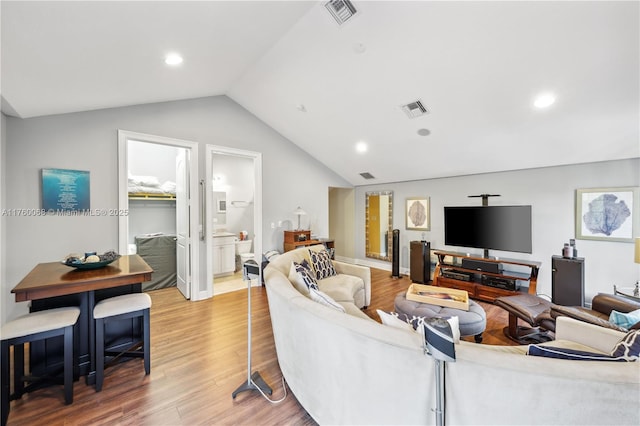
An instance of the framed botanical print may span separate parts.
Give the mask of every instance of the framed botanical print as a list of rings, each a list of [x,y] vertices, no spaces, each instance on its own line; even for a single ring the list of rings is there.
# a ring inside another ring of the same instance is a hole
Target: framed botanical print
[[[406,199],[406,230],[413,230],[426,231],[430,230],[430,220],[429,201],[429,197],[411,197]]]

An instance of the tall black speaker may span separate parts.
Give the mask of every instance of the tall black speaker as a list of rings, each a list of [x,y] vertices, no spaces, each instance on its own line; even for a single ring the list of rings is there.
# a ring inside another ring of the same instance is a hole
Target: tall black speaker
[[[424,241],[410,241],[410,277],[413,283],[414,282],[425,284],[431,280],[430,275],[430,242]]]
[[[392,238],[392,278],[400,278],[399,270],[399,266],[400,254],[399,256],[400,231],[394,228]]]

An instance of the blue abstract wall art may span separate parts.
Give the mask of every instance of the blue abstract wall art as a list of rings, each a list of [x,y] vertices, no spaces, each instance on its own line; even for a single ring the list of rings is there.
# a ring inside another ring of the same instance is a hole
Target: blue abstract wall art
[[[42,209],[48,212],[73,211],[81,211],[90,209],[90,175],[88,171],[84,171],[60,169],[42,169]]]
[[[583,221],[587,229],[594,234],[603,234],[610,237],[614,231],[618,230],[631,215],[631,211],[624,200],[620,200],[616,195],[607,193],[599,196],[588,204],[588,210],[583,216]]]
[[[601,189],[593,189],[577,190],[576,238],[609,240],[614,241],[633,241],[634,214],[637,202],[637,188],[605,188]]]

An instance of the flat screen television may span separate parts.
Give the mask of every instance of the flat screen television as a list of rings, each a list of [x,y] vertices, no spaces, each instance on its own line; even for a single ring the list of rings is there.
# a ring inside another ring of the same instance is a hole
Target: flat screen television
[[[496,250],[513,252],[532,253],[532,233],[531,206],[526,205],[518,206],[484,206],[444,207],[445,245]]]

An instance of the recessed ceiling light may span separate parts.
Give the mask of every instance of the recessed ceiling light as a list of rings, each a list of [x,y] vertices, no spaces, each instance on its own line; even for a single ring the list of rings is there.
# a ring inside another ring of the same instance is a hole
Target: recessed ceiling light
[[[179,55],[175,53],[170,53],[172,54],[168,54],[165,58],[165,63],[168,65],[173,65],[173,66],[181,64],[183,62],[183,58]]]
[[[430,135],[431,131],[430,130],[425,128],[422,128],[417,130],[417,134],[421,136],[426,136]]]
[[[545,93],[537,96],[534,101],[534,106],[537,108],[546,108],[553,104],[555,102],[556,98],[554,94],[550,93]]]
[[[368,147],[366,143],[361,141],[356,144],[356,151],[360,153],[363,153],[367,151],[368,149]]]

